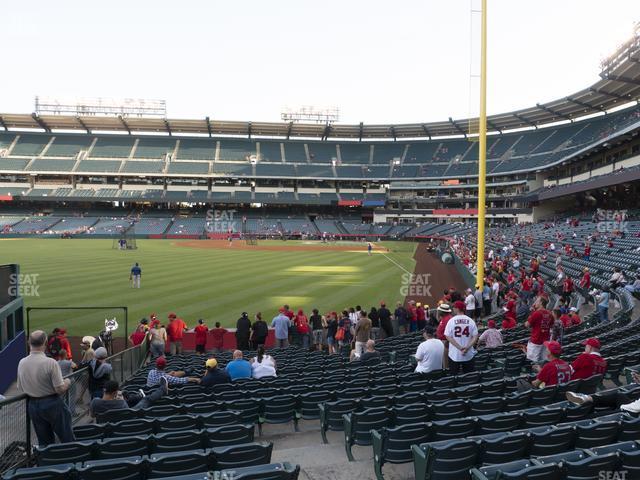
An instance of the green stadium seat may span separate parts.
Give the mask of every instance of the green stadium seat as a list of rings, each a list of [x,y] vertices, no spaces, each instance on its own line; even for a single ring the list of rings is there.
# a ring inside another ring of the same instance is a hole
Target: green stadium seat
[[[529,451],[530,456],[545,456],[552,455],[570,450],[574,447],[576,439],[576,433],[574,428],[569,426],[560,428],[544,427],[537,429],[530,430],[529,433],[531,440]]]
[[[199,427],[204,428],[211,428],[229,425],[239,424],[243,421],[240,412],[227,410],[225,411],[219,411],[197,417]]]
[[[260,432],[264,423],[276,424],[294,422],[294,428],[297,432],[298,427],[299,413],[299,400],[297,396],[293,395],[280,395],[263,399],[263,409],[260,416],[258,424]]]
[[[254,424],[240,425],[229,425],[212,428],[208,428],[203,431],[203,440],[207,448],[211,448],[246,443],[250,443],[254,441]]]
[[[197,430],[186,430],[182,431],[161,433],[154,435],[153,444],[153,453],[177,452],[187,450],[197,450],[203,448],[203,444],[201,432]]]
[[[512,431],[518,428],[522,421],[522,416],[520,412],[505,412],[507,413],[502,413],[478,416],[478,434],[482,435],[487,434]]]
[[[478,443],[472,440],[457,440],[416,445],[412,445],[412,450],[414,462],[415,480],[422,480],[435,479],[442,480],[460,480],[469,479],[469,470],[476,465],[480,449]]]
[[[81,462],[93,458],[96,444],[94,441],[87,441],[83,442],[76,442],[56,444],[52,444],[45,447],[35,446],[34,453],[37,466],[55,465],[63,463],[72,463]]]
[[[578,448],[589,448],[614,443],[617,439],[620,428],[619,422],[611,421],[609,422],[598,422],[588,425],[582,425],[578,424],[576,427],[576,435],[577,437],[575,447]]]
[[[108,438],[98,441],[98,459],[114,459],[122,457],[138,455],[142,456],[147,455],[150,451],[149,436],[130,436],[132,437]]]
[[[485,435],[480,439],[481,444],[480,463],[485,464],[492,464],[505,463],[526,457],[529,446],[530,439],[528,434],[524,432],[518,433],[505,432]]]
[[[108,432],[110,437],[125,437],[143,435],[149,435],[155,433],[155,428],[156,424],[154,420],[150,419],[137,418],[135,419],[125,420],[112,424],[108,424]]]
[[[213,469],[213,460],[210,451],[198,449],[196,450],[177,452],[154,454],[149,457],[148,468],[148,479],[154,479],[163,478],[179,474],[192,474],[206,472]]]
[[[378,480],[383,478],[382,468],[385,463],[408,463],[413,459],[412,455],[411,446],[421,444],[431,440],[432,430],[428,423],[419,423],[417,424],[409,424],[391,428],[384,428],[378,431],[371,432],[373,445],[374,461],[374,469]]]
[[[68,480],[72,474],[74,468],[74,464],[58,464],[60,465],[28,468],[22,468],[7,472],[3,474],[3,480]]]
[[[220,470],[235,468],[240,468],[270,463],[273,448],[273,444],[268,442],[253,442],[251,443],[241,444],[224,447],[219,447],[211,449],[211,453],[215,464],[215,469]]]
[[[536,464],[529,460],[518,460],[512,462],[495,465],[485,466],[471,469],[470,473],[473,480],[497,480],[501,479],[522,480],[559,480],[563,479],[561,469],[557,464],[543,465]]]
[[[84,425],[76,426],[73,429],[76,440],[86,440],[101,439],[105,434],[105,425],[89,424]]]
[[[392,426],[394,418],[392,409],[383,407],[381,408],[372,408],[357,412],[343,415],[345,443],[345,449],[349,460],[353,462],[352,447],[354,445],[366,446],[372,444],[370,431]]]
[[[77,474],[79,480],[136,480],[140,478],[144,475],[146,468],[146,463],[143,457],[135,457],[130,457],[118,458],[116,462],[114,459],[96,460],[87,461],[81,468],[78,468]]]

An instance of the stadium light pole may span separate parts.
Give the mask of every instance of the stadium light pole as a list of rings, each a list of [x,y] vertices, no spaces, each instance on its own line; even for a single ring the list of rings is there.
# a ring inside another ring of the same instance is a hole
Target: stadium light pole
[[[476,284],[482,286],[484,278],[485,225],[486,199],[486,131],[487,126],[486,105],[487,75],[487,0],[482,0],[481,5],[481,52],[480,93],[479,130],[478,195],[478,211],[477,215],[478,219],[477,242],[477,263]]]

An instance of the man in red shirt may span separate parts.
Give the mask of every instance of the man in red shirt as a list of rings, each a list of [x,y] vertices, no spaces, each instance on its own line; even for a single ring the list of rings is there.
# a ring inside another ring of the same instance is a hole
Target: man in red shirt
[[[168,340],[170,343],[170,355],[181,354],[183,350],[182,345],[183,334],[187,329],[185,322],[180,318],[177,317],[175,313],[171,313],[168,315],[169,323],[166,329]]]
[[[451,306],[445,303],[441,303],[437,308],[437,314],[439,319],[439,323],[436,332],[436,338],[442,341],[445,347],[444,352],[443,364],[445,369],[449,368],[448,367],[448,343],[444,334],[446,326],[448,322],[452,317],[452,311]]]
[[[571,322],[571,326],[579,325],[582,322],[577,312],[577,308],[572,306],[569,310],[569,314],[568,315]]]
[[[589,261],[590,261],[591,246],[588,244],[586,244],[584,248],[584,260]]]
[[[209,329],[204,323],[203,319],[198,319],[198,325],[194,328],[195,336],[195,347],[196,353],[200,354],[204,354],[206,350],[207,336]]]
[[[579,284],[580,287],[588,290],[590,287],[590,274],[589,270],[586,266],[583,271],[583,274]]]
[[[576,358],[571,364],[572,374],[572,379],[584,379],[599,374],[603,374],[606,372],[607,364],[607,360],[603,358],[599,352],[601,346],[600,341],[596,338],[589,338],[582,343],[585,347],[585,351]]]
[[[546,352],[549,361],[545,364],[539,372],[536,379],[531,383],[535,388],[568,383],[571,379],[571,369],[570,365],[559,357],[562,351],[561,345],[555,341],[545,341],[544,345]]]
[[[530,338],[527,347],[527,358],[535,363],[543,363],[545,351],[544,348],[544,343],[550,339],[550,331],[554,321],[552,314],[546,309],[548,302],[547,298],[539,297],[533,305],[533,311],[526,321],[525,326],[531,330]]]
[[[516,303],[514,299],[510,299],[507,303],[505,307],[505,312],[504,317],[502,323],[502,329],[506,330],[511,329],[516,327]]]
[[[562,297],[568,302],[570,301],[572,292],[573,292],[574,288],[574,284],[572,278],[568,275],[567,275],[564,280],[562,288]]]
[[[215,328],[210,331],[212,339],[212,351],[215,353],[219,353],[223,348],[224,336],[227,331],[226,329],[222,328],[220,322],[215,322]]]
[[[528,299],[531,298],[532,294],[533,284],[533,280],[531,276],[526,276],[522,281],[521,294],[524,299]]]

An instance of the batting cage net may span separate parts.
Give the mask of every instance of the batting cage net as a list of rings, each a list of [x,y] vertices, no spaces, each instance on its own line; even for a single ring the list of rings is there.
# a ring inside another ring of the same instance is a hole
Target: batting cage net
[[[116,235],[113,236],[112,248],[122,250],[137,250],[137,244],[135,234],[135,228],[133,225],[125,229]]]

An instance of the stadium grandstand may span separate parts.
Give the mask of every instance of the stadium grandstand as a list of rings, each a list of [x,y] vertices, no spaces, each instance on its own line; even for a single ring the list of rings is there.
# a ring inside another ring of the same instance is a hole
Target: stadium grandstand
[[[486,116],[486,160],[480,149],[480,118],[401,124],[235,121],[143,115],[0,113],[0,243],[7,265],[0,265],[0,461],[1,480],[352,480],[535,480],[640,480],[640,265],[640,25],[632,38],[601,66],[600,79],[580,91],[527,108]]]

